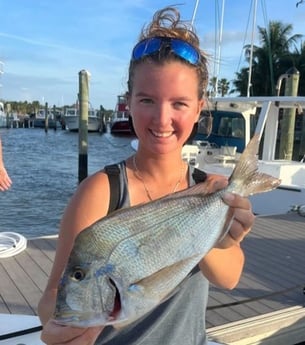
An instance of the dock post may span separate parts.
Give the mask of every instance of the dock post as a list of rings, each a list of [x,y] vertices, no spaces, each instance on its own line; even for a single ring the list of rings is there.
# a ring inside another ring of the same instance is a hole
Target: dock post
[[[281,134],[280,138],[279,159],[292,160],[293,152],[294,137],[295,125],[295,117],[296,111],[294,107],[290,109],[284,109],[283,118],[281,122]],[[287,76],[285,83],[285,96],[297,96],[298,91],[299,79],[300,72],[294,67],[292,67],[286,72]]]
[[[48,104],[46,101],[45,106],[45,131],[47,134],[48,130]]]
[[[57,125],[56,112],[56,107],[57,106],[53,105],[53,115],[54,127],[54,131],[58,130],[57,129]]]
[[[79,133],[79,172],[78,177],[79,183],[88,176],[88,118],[89,96],[89,85],[90,73],[84,69],[79,72]]]

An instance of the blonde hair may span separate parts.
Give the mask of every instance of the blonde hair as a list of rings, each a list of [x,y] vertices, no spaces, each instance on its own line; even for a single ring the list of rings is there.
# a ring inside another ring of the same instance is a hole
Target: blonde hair
[[[167,7],[160,10],[155,13],[152,20],[148,25],[144,26],[139,37],[139,41],[147,38],[160,37],[178,38],[187,42],[196,48],[200,54],[200,62],[196,65],[192,65],[172,53],[170,53],[165,56],[145,56],[138,61],[131,60],[129,67],[128,92],[132,92],[133,79],[135,67],[141,63],[148,60],[159,63],[171,60],[178,60],[197,70],[199,84],[198,87],[198,95],[200,100],[203,96],[207,86],[208,80],[207,57],[205,53],[200,48],[200,44],[199,39],[190,23],[184,22],[180,19],[180,13],[175,7]]]

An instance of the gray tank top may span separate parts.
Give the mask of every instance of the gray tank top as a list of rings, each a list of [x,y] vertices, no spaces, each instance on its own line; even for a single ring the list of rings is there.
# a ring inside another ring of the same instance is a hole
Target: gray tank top
[[[158,306],[152,311],[140,319],[120,330],[115,330],[112,326],[107,326],[96,341],[95,345],[172,345],[206,345],[207,341],[205,329],[205,317],[208,295],[209,282],[202,274],[197,265],[189,275],[178,287],[174,295]],[[119,208],[128,207],[129,205],[128,185],[125,162],[120,162],[118,166],[120,170],[120,193]]]

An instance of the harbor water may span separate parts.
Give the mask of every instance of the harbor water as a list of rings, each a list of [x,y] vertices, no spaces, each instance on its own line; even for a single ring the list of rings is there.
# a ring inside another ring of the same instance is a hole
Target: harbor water
[[[12,186],[7,192],[0,192],[0,232],[7,231],[17,232],[29,238],[57,234],[60,220],[64,209],[78,185],[78,134],[59,129],[55,131],[50,129],[47,133],[42,129],[20,129],[0,129],[0,136],[2,141],[4,161],[8,172],[13,182]],[[106,165],[125,159],[132,153],[131,143],[133,136],[114,136],[109,133],[88,133],[88,175],[101,169]]]

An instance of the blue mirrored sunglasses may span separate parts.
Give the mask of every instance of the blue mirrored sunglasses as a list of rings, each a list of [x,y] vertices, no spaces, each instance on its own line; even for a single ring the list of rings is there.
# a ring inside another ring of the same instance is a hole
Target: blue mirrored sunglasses
[[[160,51],[163,48],[169,47],[174,54],[188,62],[193,65],[197,65],[200,60],[200,54],[196,48],[187,42],[183,40],[175,38],[165,37],[156,37],[152,38],[148,38],[141,41],[135,46],[132,52],[132,60],[138,60],[144,57],[144,56],[148,56]]]

